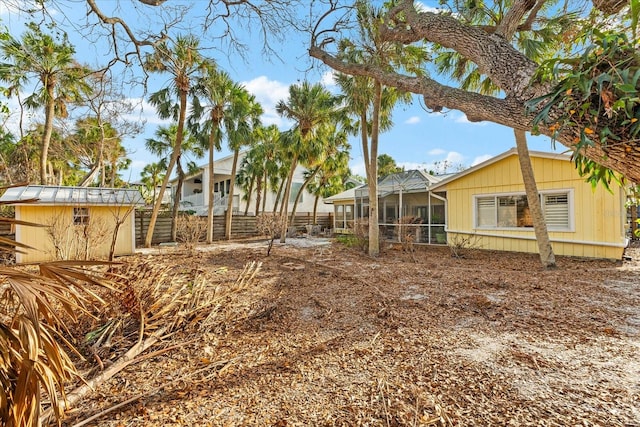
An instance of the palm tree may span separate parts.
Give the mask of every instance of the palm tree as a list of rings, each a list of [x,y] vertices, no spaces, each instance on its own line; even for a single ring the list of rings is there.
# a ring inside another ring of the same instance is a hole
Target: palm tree
[[[195,75],[202,70],[205,64],[199,52],[199,42],[197,38],[191,35],[180,36],[170,45],[166,42],[157,45],[155,51],[145,57],[144,67],[150,72],[167,73],[171,76],[171,80],[166,87],[152,94],[149,100],[151,104],[155,106],[160,117],[165,119],[170,118],[176,122],[176,134],[175,143],[163,182],[153,209],[145,241],[145,247],[150,247],[156,222],[167,185],[174,167],[180,155],[183,139],[188,97],[191,89],[191,82]],[[178,99],[177,105],[171,101]]]
[[[342,157],[346,153],[348,160],[348,150],[351,148],[347,142],[347,135],[345,131],[338,129],[336,124],[330,123],[321,127],[315,139],[318,143],[311,146],[316,149],[306,153],[305,166],[309,171],[295,198],[291,214],[291,223],[293,223],[297,206],[303,192],[309,184],[323,168],[325,164],[329,165],[337,158]]]
[[[280,242],[285,243],[288,226],[288,206],[293,177],[296,168],[301,159],[306,161],[305,157],[313,152],[317,143],[316,139],[317,133],[322,126],[336,118],[337,105],[337,99],[320,84],[312,84],[306,81],[298,85],[294,84],[289,87],[289,96],[286,101],[282,100],[277,103],[276,110],[282,116],[295,122],[294,127],[283,135],[283,143],[292,158],[282,201],[283,205],[282,225]]]
[[[309,180],[307,187],[309,192],[315,196],[313,212],[313,223],[317,224],[317,208],[319,199],[329,197],[345,190],[343,177],[350,173],[348,165],[349,159],[349,146],[347,145],[332,155],[326,157],[325,161],[317,166],[318,169],[313,179]],[[310,176],[312,172],[308,172],[306,176]]]
[[[380,82],[367,77],[338,75],[337,81],[344,94],[343,101],[346,105],[346,109],[357,121],[352,127],[353,131],[360,134],[369,191],[369,239],[368,254],[373,257],[379,254],[378,199],[377,192],[377,166],[379,133],[392,127],[391,115],[393,108],[398,101],[410,102],[411,94],[402,93],[393,88],[383,87]],[[352,61],[383,67],[397,66],[414,75],[421,75],[425,72],[421,67],[427,56],[426,51],[423,47],[414,45],[406,46],[399,44],[380,41],[378,27],[382,21],[383,12],[371,6],[366,1],[358,1],[356,5],[359,27],[359,45],[350,40],[342,40],[339,47],[339,55]]]
[[[191,137],[189,132],[184,131],[183,140],[181,150],[176,161],[177,182],[174,194],[172,216],[171,239],[175,241],[177,233],[177,217],[179,209],[182,188],[186,174],[182,160],[185,155],[194,154],[197,158],[201,158],[204,154],[203,150],[196,139]],[[166,158],[174,149],[177,137],[177,125],[174,124],[168,127],[159,126],[155,133],[155,138],[150,138],[145,141],[145,146],[149,152],[161,158]],[[188,163],[193,165],[193,161]],[[188,168],[192,171],[193,167]]]
[[[83,93],[89,93],[91,88],[84,79],[92,72],[87,68],[80,65],[74,60],[75,49],[69,42],[65,34],[61,39],[43,33],[36,24],[30,23],[21,40],[17,40],[9,35],[0,41],[0,48],[3,58],[9,61],[0,64],[0,80],[9,84],[8,91],[9,95],[16,94],[28,83],[37,81],[33,93],[24,100],[24,104],[31,109],[44,108],[45,123],[42,135],[39,167],[41,184],[48,184],[47,164],[54,119],[56,117],[68,117],[67,103],[79,101]]]
[[[225,239],[231,240],[231,232],[233,209],[233,200],[237,166],[240,149],[245,145],[250,144],[254,136],[254,130],[260,126],[260,117],[263,112],[261,105],[256,101],[255,96],[250,94],[243,86],[234,91],[233,100],[230,106],[230,113],[225,126],[229,148],[234,151],[231,174],[231,180],[228,197],[228,203],[225,221]]]
[[[141,181],[146,191],[145,198],[146,202],[150,204],[155,202],[157,195],[157,190],[164,178],[166,169],[166,164],[162,161],[146,164],[141,173]],[[148,197],[150,193],[151,197]]]
[[[209,176],[207,193],[208,197],[207,212],[207,231],[206,242],[210,244],[213,240],[214,184],[214,150],[220,150],[224,132],[224,125],[230,113],[230,106],[239,87],[226,72],[217,70],[213,64],[208,63],[203,74],[198,80],[194,88],[195,98],[193,104],[192,125],[194,129],[193,133],[203,138],[206,136],[209,156],[208,161],[208,172]]]

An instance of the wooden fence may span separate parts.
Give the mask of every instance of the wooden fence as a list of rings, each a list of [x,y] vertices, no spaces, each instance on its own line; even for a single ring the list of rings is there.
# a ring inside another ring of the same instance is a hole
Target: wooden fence
[[[237,239],[255,237],[259,236],[256,226],[256,216],[233,215],[231,234],[232,239]],[[157,218],[152,239],[152,244],[155,245],[171,241],[171,219],[170,214],[164,213]],[[151,212],[138,210],[136,213],[136,246],[143,246],[150,220]],[[220,240],[224,239],[225,229],[225,215],[214,216],[214,240]],[[300,231],[304,231],[306,225],[312,224],[312,213],[297,213],[293,225]],[[317,214],[317,224],[324,228],[331,228],[333,223],[333,215],[329,213]]]

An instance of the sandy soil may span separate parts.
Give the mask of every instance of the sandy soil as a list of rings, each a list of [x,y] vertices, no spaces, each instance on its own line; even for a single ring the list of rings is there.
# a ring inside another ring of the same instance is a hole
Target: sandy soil
[[[142,253],[130,259],[152,259],[153,263],[178,265],[187,268],[224,272],[221,282],[237,276],[248,261],[263,263],[252,286],[227,301],[225,316],[212,327],[173,334],[163,345],[178,347],[155,357],[143,359],[102,385],[70,413],[64,425],[72,425],[133,396],[140,397],[88,424],[110,426],[329,426],[524,425],[565,426],[569,425],[640,426],[640,250],[630,250],[631,261],[619,262],[559,258],[557,270],[543,271],[535,255],[474,251],[460,259],[452,257],[447,248],[431,247],[409,252],[389,248],[376,260],[330,240],[290,239],[286,245],[276,245],[268,258],[264,241],[219,244],[189,252],[174,247]]]

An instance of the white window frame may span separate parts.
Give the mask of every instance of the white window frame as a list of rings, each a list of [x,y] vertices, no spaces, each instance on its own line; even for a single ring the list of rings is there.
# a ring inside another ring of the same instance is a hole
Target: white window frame
[[[496,216],[495,221],[497,225],[497,197],[522,196],[526,196],[526,192],[503,192],[499,193],[495,193],[477,194],[472,196],[472,205],[473,229],[492,230],[528,231],[533,232],[533,227],[515,227],[479,226],[478,224],[477,207],[478,199],[495,197],[494,210]],[[575,232],[574,209],[574,190],[570,188],[543,190],[538,192],[541,197],[542,210],[544,215],[545,207],[543,202],[544,196],[555,195],[567,195],[568,211],[568,227],[564,228],[552,228],[548,227],[548,231],[559,232]]]

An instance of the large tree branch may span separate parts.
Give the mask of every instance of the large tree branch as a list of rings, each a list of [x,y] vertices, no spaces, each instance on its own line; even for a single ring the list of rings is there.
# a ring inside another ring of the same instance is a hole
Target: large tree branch
[[[536,0],[520,0],[515,2],[505,15],[502,21],[498,26],[495,33],[501,36],[507,40],[511,40],[518,28],[522,19],[536,4]]]
[[[311,56],[321,61],[333,69],[345,74],[370,77],[380,82],[384,85],[394,87],[404,91],[422,95],[427,107],[435,111],[445,108],[459,110],[465,113],[470,121],[489,121],[521,129],[530,129],[531,117],[526,116],[523,103],[512,97],[501,99],[444,85],[428,77],[417,77],[404,75],[391,71],[387,71],[375,66],[342,61],[335,56],[313,45],[309,51]]]
[[[381,29],[382,37],[387,40],[400,42],[407,44],[425,40],[436,43],[446,48],[454,50],[477,65],[480,72],[488,77],[509,96],[524,100],[544,94],[548,88],[532,87],[528,84],[537,69],[537,64],[518,51],[503,37],[497,33],[490,34],[478,27],[467,25],[448,15],[429,12],[417,12],[411,0],[403,0],[394,12],[397,17],[394,22],[393,14],[389,25]],[[525,13],[523,8],[520,14]],[[539,89],[536,93],[533,89]]]
[[[525,103],[529,99],[521,99],[511,96],[501,99],[447,86],[427,77],[418,77],[408,76],[367,64],[360,64],[342,61],[333,55],[316,46],[312,46],[309,51],[311,57],[318,59],[333,69],[346,74],[370,77],[385,85],[424,96],[426,106],[434,110],[445,108],[458,110],[464,112],[470,121],[489,121],[515,129],[532,131],[532,115],[526,114]],[[582,152],[585,156],[624,175],[632,181],[640,182],[640,163],[632,160],[640,157],[640,153],[634,145],[630,150],[628,145],[621,144],[608,146],[606,153],[599,145],[584,148]],[[569,131],[562,131],[558,133],[542,122],[535,131],[554,138],[562,144],[574,150],[579,139],[576,134]]]

